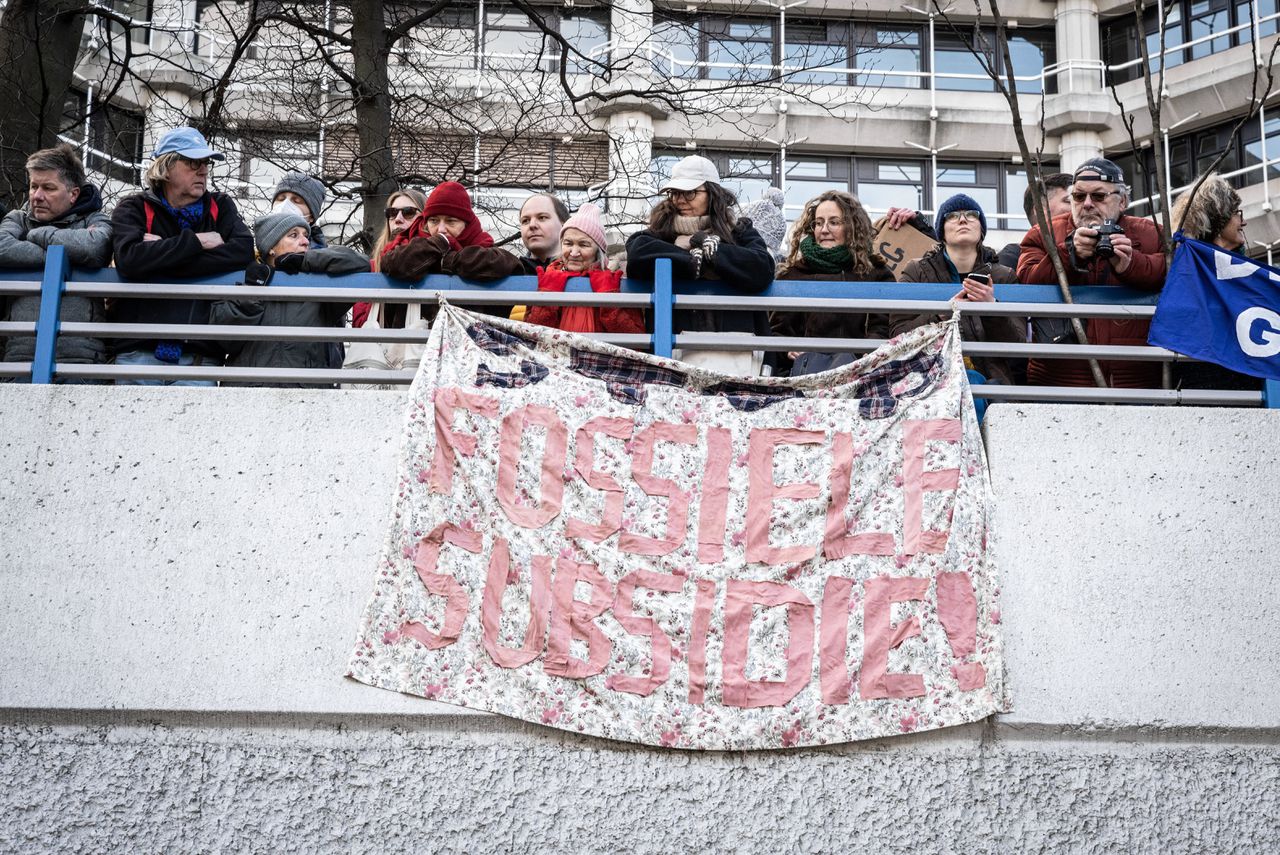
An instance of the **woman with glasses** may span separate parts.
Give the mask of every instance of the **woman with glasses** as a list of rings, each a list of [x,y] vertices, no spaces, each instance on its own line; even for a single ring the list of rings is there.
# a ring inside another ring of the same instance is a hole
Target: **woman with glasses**
[[[765,242],[747,218],[737,218],[735,194],[721,186],[717,169],[709,159],[695,155],[684,158],[673,167],[670,179],[662,185],[663,200],[652,210],[648,227],[632,236],[627,243],[627,276],[642,280],[653,280],[656,260],[671,259],[674,279],[719,281],[724,292],[750,294],[766,289],[774,279],[774,262]],[[735,333],[770,334],[766,312],[706,310],[676,310],[674,320],[676,332]],[[764,359],[762,351],[676,350],[675,358],[725,373],[758,376]]]
[[[494,246],[493,238],[485,231],[474,211],[469,194],[460,182],[446,181],[435,187],[427,197],[420,213],[382,252],[381,271],[393,278],[415,280],[431,274],[445,274],[482,282],[491,282],[524,273],[523,266],[514,254]],[[472,310],[507,316],[510,306],[472,306]]]
[[[857,199],[847,191],[829,190],[808,201],[793,231],[789,253],[777,272],[777,280],[894,282],[894,277],[883,257],[873,251],[874,233],[869,215]],[[887,338],[888,316],[881,314],[871,315],[850,313],[785,311],[772,313],[771,320],[774,335],[793,337],[854,338]],[[789,375],[798,376],[832,369],[854,362],[856,353],[799,352],[788,354],[794,361]]]
[[[1173,228],[1186,236],[1234,253],[1241,253],[1246,243],[1245,228],[1247,224],[1243,215],[1241,198],[1228,181],[1214,173],[1205,178],[1194,196],[1188,192],[1179,197],[1171,211]],[[1262,380],[1209,363],[1201,362],[1177,362],[1172,365],[1174,388],[1203,389],[1256,390],[1262,389]]]
[[[938,209],[934,229],[940,237],[939,243],[920,258],[907,264],[899,278],[901,282],[952,283],[960,288],[951,300],[965,302],[995,302],[994,285],[1018,282],[1012,269],[999,264],[996,252],[982,243],[988,230],[985,215],[977,201],[964,194],[956,194],[945,201]],[[1006,317],[981,316],[963,311],[960,317],[960,330],[964,341],[989,341],[1026,342],[1025,320]],[[1008,360],[988,357],[965,358],[971,382],[1009,385],[1014,381]],[[945,315],[930,313],[897,313],[890,316],[890,333],[895,336],[922,325],[946,319]],[[979,402],[979,418],[985,407]]]
[[[389,243],[396,237],[401,234],[418,215],[426,203],[426,195],[415,188],[403,188],[390,195],[385,211],[384,227],[374,244],[371,256],[371,269],[375,272],[381,272],[381,260]],[[352,311],[352,326],[356,328],[362,327],[372,307],[372,303],[362,302],[356,303]],[[394,313],[399,319],[397,328],[403,328],[406,311],[406,304],[389,304],[384,306],[384,310],[387,315]],[[384,328],[391,325],[383,323]]]

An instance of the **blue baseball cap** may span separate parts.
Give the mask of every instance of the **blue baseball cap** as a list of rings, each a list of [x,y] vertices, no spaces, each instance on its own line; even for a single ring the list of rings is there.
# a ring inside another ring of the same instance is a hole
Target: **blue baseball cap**
[[[167,132],[161,136],[152,157],[158,157],[164,154],[176,153],[183,157],[194,160],[210,159],[215,160],[225,160],[225,155],[210,148],[206,140],[200,132],[190,127],[178,127]]]

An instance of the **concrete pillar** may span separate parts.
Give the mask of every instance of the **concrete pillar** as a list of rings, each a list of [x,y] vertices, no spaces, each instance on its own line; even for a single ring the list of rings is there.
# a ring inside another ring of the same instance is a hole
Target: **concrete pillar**
[[[1098,0],[1059,0],[1055,15],[1058,62],[1076,61],[1083,65],[1058,74],[1058,93],[1053,100],[1064,100],[1073,108],[1063,112],[1076,113],[1076,121],[1064,122],[1060,130],[1059,155],[1063,171],[1069,171],[1082,161],[1099,155],[1102,150],[1101,133],[1106,123],[1098,123],[1099,96],[1105,92],[1100,68],[1101,56]],[[1090,103],[1089,112],[1094,113],[1093,121],[1079,119],[1083,102]]]
[[[609,240],[612,244],[616,238],[623,240],[636,228],[626,228],[623,224],[634,224],[646,221],[651,205],[650,197],[655,191],[652,182],[650,168],[654,130],[652,117],[645,112],[626,110],[608,116],[608,131],[610,144],[609,182],[607,191],[610,201],[608,221],[610,228]]]

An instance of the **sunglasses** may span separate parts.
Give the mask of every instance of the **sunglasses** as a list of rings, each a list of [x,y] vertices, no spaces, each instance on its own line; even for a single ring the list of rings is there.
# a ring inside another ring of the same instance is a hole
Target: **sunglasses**
[[[1118,191],[1095,191],[1088,193],[1077,191],[1072,191],[1070,195],[1073,201],[1077,203],[1083,203],[1087,197],[1092,200],[1094,204],[1102,204],[1110,195],[1120,195]]]
[[[979,219],[979,212],[972,210],[959,210],[948,213],[944,218],[944,222],[969,221],[975,221]]]
[[[398,216],[410,220],[417,216],[420,212],[420,208],[409,206],[403,207],[389,207],[385,209],[385,216],[388,221],[395,220]]]

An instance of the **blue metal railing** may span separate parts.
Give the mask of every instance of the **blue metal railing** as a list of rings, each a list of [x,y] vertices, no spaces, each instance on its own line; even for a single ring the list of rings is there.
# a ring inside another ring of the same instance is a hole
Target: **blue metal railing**
[[[365,273],[336,277],[301,274],[278,278],[266,290],[241,287],[242,273],[230,273],[161,285],[129,284],[112,269],[89,271],[71,270],[63,246],[50,246],[39,282],[40,307],[30,382],[46,384],[53,381],[62,299],[67,292],[115,296],[120,294],[162,296],[191,292],[192,298],[211,299],[208,286],[236,286],[237,297],[267,296],[276,300],[357,299],[363,301],[392,301],[409,291],[439,293],[460,304],[509,303],[588,305],[599,302],[586,279],[572,279],[564,295],[536,291],[536,276],[518,276],[490,283],[477,283],[455,277],[433,276],[414,283],[391,279],[382,274]],[[654,282],[623,279],[620,293],[631,297],[626,302],[651,309],[654,329],[647,342],[655,354],[670,357],[678,342],[674,327],[674,310],[679,307],[738,309],[784,308],[813,311],[874,311],[867,301],[919,304],[919,311],[943,311],[956,288],[952,284],[804,281],[778,281],[756,295],[726,294],[724,287],[713,282],[677,282],[672,279],[671,261],[657,261]],[[988,314],[1038,314],[1137,317],[1156,301],[1156,294],[1117,287],[1074,287],[1075,307],[1064,307],[1057,285],[996,285],[1001,304],[965,305],[963,309]],[[1262,405],[1280,409],[1280,381],[1265,382]],[[0,282],[33,283],[36,271],[0,271]],[[344,337],[356,339],[355,330],[345,330]],[[840,302],[858,300],[858,308]]]

